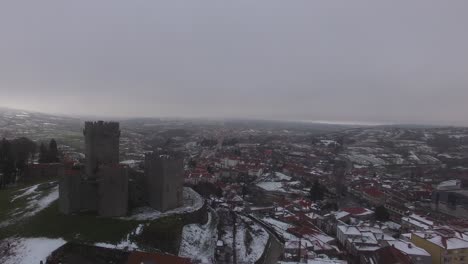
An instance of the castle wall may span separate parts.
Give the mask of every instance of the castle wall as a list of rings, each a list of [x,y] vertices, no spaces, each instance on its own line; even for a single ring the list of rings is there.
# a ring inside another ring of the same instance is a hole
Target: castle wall
[[[98,185],[96,181],[92,180],[82,180],[80,187],[81,191],[80,196],[80,211],[89,211],[93,212],[97,211],[98,207]]]
[[[81,211],[81,204],[80,200],[81,194],[81,177],[80,173],[74,173],[76,174],[64,175],[59,179],[59,212],[66,214],[70,214]]]
[[[129,207],[139,207],[146,206],[148,205],[147,200],[148,202],[147,190],[146,186],[145,175],[144,173],[130,170],[129,173],[129,187],[128,185],[129,191]]]
[[[153,154],[148,154],[145,158],[145,174],[148,198],[149,205],[159,211],[167,211],[178,207],[182,205],[183,181],[183,158],[175,156],[163,155],[157,153]]]
[[[119,140],[120,136],[119,123],[115,122],[107,122],[99,121],[97,122],[86,122],[84,131],[85,141],[86,171],[87,177],[94,177],[98,167],[107,164],[119,164]]]
[[[101,167],[97,175],[99,184],[98,191],[98,213],[100,216],[109,217],[122,216],[127,214],[128,208],[128,178],[127,167],[117,166],[107,166]]]

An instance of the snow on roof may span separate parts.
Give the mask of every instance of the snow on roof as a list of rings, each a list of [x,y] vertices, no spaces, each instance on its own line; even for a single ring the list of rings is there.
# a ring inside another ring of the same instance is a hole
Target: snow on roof
[[[401,220],[410,224],[414,226],[420,227],[421,228],[425,230],[427,230],[431,228],[428,225],[424,224],[419,221],[413,219],[409,217],[402,217],[402,219]]]
[[[351,226],[342,225],[338,225],[338,228],[346,235],[361,235],[361,233],[357,227]]]
[[[347,212],[355,216],[363,216],[373,214],[374,212],[368,209],[361,207],[358,207],[354,208],[344,208],[341,210]]]
[[[281,181],[290,181],[292,178],[291,177],[279,172],[275,172],[275,176],[276,180]]]
[[[388,243],[404,253],[415,256],[430,256],[430,254],[425,250],[416,246],[416,245],[410,242],[406,242],[401,240],[395,240],[397,241],[392,241]]]
[[[334,215],[337,220],[338,220],[350,215],[351,214],[345,211],[337,211],[339,212],[335,212]]]
[[[423,217],[413,213],[409,217],[418,221],[427,225],[432,226],[434,225],[434,222],[427,219]]]
[[[460,189],[461,187],[461,181],[459,180],[449,180],[447,181],[442,182],[437,186],[437,190],[443,190]]]
[[[255,184],[259,187],[267,191],[282,191],[283,183],[281,182],[262,182]]]
[[[401,228],[401,225],[391,221],[388,221],[384,223],[385,225],[391,229],[398,230]]]
[[[468,248],[468,241],[463,240],[458,238],[448,238],[450,239],[446,239],[447,249],[464,249]]]
[[[453,237],[444,237],[434,232],[417,232],[413,234],[416,235],[440,247],[444,248],[448,250],[457,249],[468,249],[468,241],[463,240],[459,238]]]
[[[365,251],[372,252],[377,250],[381,248],[378,246],[361,246],[357,245],[356,248],[359,251]]]
[[[262,220],[267,223],[273,226],[285,231],[286,230],[294,226],[291,225],[272,218],[263,218]]]

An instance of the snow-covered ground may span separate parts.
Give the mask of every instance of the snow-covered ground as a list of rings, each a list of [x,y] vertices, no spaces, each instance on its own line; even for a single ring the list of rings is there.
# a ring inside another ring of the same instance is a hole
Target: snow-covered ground
[[[239,263],[255,263],[262,255],[264,251],[267,244],[269,238],[269,234],[260,226],[248,218],[243,216],[239,216],[241,222],[237,225],[236,240],[236,249],[237,259]]]
[[[45,263],[46,258],[55,250],[66,243],[66,241],[62,239],[36,238],[8,238],[0,242],[0,263],[7,264],[23,264],[40,263],[41,260]]]
[[[37,189],[40,184],[38,184],[25,188],[21,189],[16,192],[20,193],[16,195],[11,199],[11,202],[13,202],[18,199],[23,197],[28,196],[34,193]]]
[[[25,218],[33,216],[39,212],[46,208],[53,202],[58,199],[59,195],[58,186],[55,182],[45,183],[53,186],[53,187],[42,189],[44,188],[39,188],[39,185],[35,185],[24,189],[18,190],[19,194],[15,195],[11,200],[12,203],[20,199],[24,199],[26,201],[26,205],[21,208],[17,208],[12,211],[8,213],[10,215],[9,220],[0,223],[0,227],[4,227],[10,225],[19,221]]]
[[[192,189],[184,186],[183,195],[183,206],[163,213],[154,209],[150,207],[144,207],[138,208],[133,211],[130,216],[126,217],[122,217],[119,219],[130,220],[145,221],[149,220],[153,220],[170,215],[177,214],[183,214],[198,211],[204,204],[204,199],[196,192]]]
[[[218,236],[217,233],[218,218],[216,212],[212,210],[210,210],[207,223],[203,225],[196,224],[192,224],[184,226],[182,236],[182,240],[180,246],[179,252],[179,256],[183,257],[187,257],[198,260],[204,264],[209,264],[214,263],[215,259],[214,255]]]

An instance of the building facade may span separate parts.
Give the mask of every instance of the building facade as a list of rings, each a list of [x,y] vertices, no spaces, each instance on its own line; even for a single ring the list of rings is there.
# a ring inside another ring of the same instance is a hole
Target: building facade
[[[417,232],[412,234],[411,238],[411,242],[417,246],[427,251],[431,256],[433,264],[443,264],[450,263],[457,264],[468,263],[468,241],[463,240],[455,237],[446,237],[442,235],[438,234],[434,232]]]

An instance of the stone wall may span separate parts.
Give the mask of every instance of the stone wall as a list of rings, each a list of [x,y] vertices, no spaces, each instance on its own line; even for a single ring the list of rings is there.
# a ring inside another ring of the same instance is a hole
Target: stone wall
[[[145,158],[145,175],[148,198],[149,205],[159,211],[167,211],[178,207],[182,205],[183,183],[184,172],[183,169],[183,158],[177,154],[166,154],[155,153],[151,154],[147,154]]]
[[[128,185],[129,191],[129,206],[133,208],[137,207],[148,206],[148,198],[146,185],[145,176],[143,172],[136,171],[131,169],[129,169],[129,187]]]
[[[81,191],[80,196],[80,207],[81,205],[80,211],[85,211],[96,212],[98,208],[98,183],[94,180],[82,180],[80,187]]]
[[[97,122],[86,122],[84,131],[85,141],[86,173],[88,177],[94,177],[98,167],[105,164],[119,164],[119,140],[120,136],[119,123],[115,122],[107,122],[99,121]]]
[[[98,213],[100,216],[109,217],[123,216],[127,214],[128,208],[128,179],[127,168],[122,166],[105,166],[100,168],[97,174],[98,178]]]
[[[59,209],[61,213],[70,214],[81,211],[81,204],[80,200],[81,194],[81,175],[78,171],[78,173],[74,173],[65,175],[60,178],[59,183]]]

